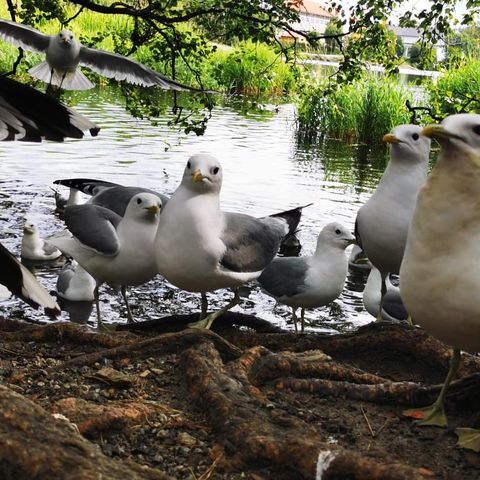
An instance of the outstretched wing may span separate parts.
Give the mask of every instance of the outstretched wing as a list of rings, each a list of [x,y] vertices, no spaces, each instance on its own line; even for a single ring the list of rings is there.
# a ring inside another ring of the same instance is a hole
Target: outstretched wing
[[[11,21],[0,19],[0,37],[18,47],[21,47],[31,51],[43,52],[47,49],[50,40],[50,36],[46,35],[32,27]]]
[[[101,75],[121,81],[124,80],[130,83],[148,87],[149,86],[157,86],[165,89],[198,91],[198,89],[184,85],[161,74],[134,60],[116,53],[103,51],[82,46],[80,52],[80,64],[88,67]]]

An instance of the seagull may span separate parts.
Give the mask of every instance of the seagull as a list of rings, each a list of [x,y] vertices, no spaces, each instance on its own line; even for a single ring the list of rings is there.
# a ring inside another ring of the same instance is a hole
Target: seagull
[[[447,117],[441,124],[424,127],[423,134],[437,140],[441,147],[438,160],[425,185],[420,191],[408,235],[404,258],[400,272],[400,287],[402,298],[413,319],[428,332],[454,349],[450,369],[439,396],[433,405],[427,408],[410,410],[405,414],[423,419],[420,424],[446,426],[447,420],[444,410],[444,402],[447,389],[459,366],[461,359],[461,350],[480,352],[480,304],[477,297],[480,287],[480,210],[478,204],[480,196],[480,114],[460,114]],[[474,436],[467,441],[460,432],[459,446],[467,445],[480,452],[480,432],[468,429]]]
[[[238,287],[259,277],[261,273],[274,258],[285,235],[294,231],[300,219],[302,207],[268,217],[256,218],[244,214],[221,212],[219,198],[223,174],[220,162],[209,154],[198,154],[191,157],[187,162],[181,183],[166,205],[162,213],[155,241],[155,254],[159,273],[176,286],[181,289],[202,294],[201,320],[190,326],[198,328],[209,328],[215,319],[239,303],[240,297]],[[231,302],[219,311],[206,316],[208,306],[206,293],[221,288],[235,288],[235,294]]]
[[[389,275],[386,276],[386,292],[384,296],[381,314],[382,319],[388,321],[407,321],[409,317],[401,298],[399,287],[393,284],[390,280]],[[363,292],[363,304],[368,313],[374,317],[378,318],[381,298],[381,285],[382,279],[379,270],[372,266]]]
[[[99,288],[104,282],[114,287],[120,286],[122,295],[126,305],[128,322],[134,321],[127,298],[126,286],[143,284],[153,278],[158,272],[154,259],[153,244],[158,225],[161,200],[154,194],[143,192],[132,197],[123,217],[108,209],[97,205],[84,204],[65,207],[64,219],[68,229],[74,238],[59,237],[50,239],[52,243],[64,253],[78,262],[95,280],[94,296],[96,304],[98,327],[103,328],[99,303]]]
[[[104,207],[110,209],[122,217],[125,213],[126,207],[133,196],[139,193],[151,193],[158,196],[162,203],[162,208],[167,204],[168,197],[160,193],[150,189],[141,187],[135,187],[125,186],[103,180],[79,178],[67,179],[56,180],[52,183],[65,186],[75,191],[79,191],[92,197],[86,203]]]
[[[34,223],[30,222],[25,222],[23,229],[23,235],[21,247],[21,257],[26,260],[41,261],[50,261],[58,258],[63,254],[55,246],[41,238],[39,234],[38,229]]]
[[[324,306],[336,299],[342,292],[348,271],[348,260],[344,250],[355,241],[355,237],[341,224],[333,222],[323,228],[318,237],[316,249],[313,256],[303,257],[277,257],[264,269],[258,280],[263,290],[281,303],[288,305],[292,308],[292,319],[297,332],[297,319],[296,312],[297,308],[301,307],[301,331],[304,332],[304,321],[305,309]]]
[[[350,269],[362,271],[368,271],[371,269],[371,265],[366,257],[365,253],[358,245],[354,244],[349,256],[348,263]]]
[[[74,110],[29,86],[20,83],[6,77],[0,77],[0,141],[16,140],[40,142],[44,138],[48,140],[61,141],[68,137],[79,139],[83,137],[85,131],[89,131],[92,136],[96,136],[100,129],[92,122]]]
[[[70,188],[68,197],[64,196],[57,189],[51,188],[54,192],[55,208],[55,213],[58,213],[62,218],[65,207],[71,205],[77,205],[82,203],[82,200],[80,191],[74,188]]]
[[[359,209],[356,220],[355,229],[357,243],[365,252],[369,260],[381,272],[381,306],[386,292],[385,279],[389,273],[398,274],[403,257],[409,224],[415,207],[416,197],[419,189],[425,182],[427,174],[430,145],[430,139],[423,135],[421,127],[414,125],[401,125],[394,128],[392,133],[384,135],[384,141],[391,145],[390,160],[386,169],[375,191],[367,202]],[[382,308],[378,309],[377,321],[381,321]]]
[[[55,317],[60,314],[60,308],[56,302],[28,269],[23,265],[0,243],[0,283],[6,287],[12,294],[18,297],[35,309],[42,307],[48,316]]]
[[[80,265],[75,261],[67,262],[63,267],[57,279],[57,294],[63,299],[76,302],[90,302],[95,299],[94,292],[96,284],[94,278]]]
[[[56,35],[47,35],[32,27],[0,18],[0,37],[16,46],[29,50],[46,54],[46,60],[30,69],[29,73],[36,78],[50,84],[56,85],[66,90],[86,90],[94,87],[93,83],[82,73],[78,67],[80,65],[87,67],[101,75],[121,81],[122,80],[145,87],[156,86],[165,89],[181,91],[186,90],[200,91],[182,84],[163,75],[130,58],[114,53],[86,47],[82,45],[71,31],[63,30]]]

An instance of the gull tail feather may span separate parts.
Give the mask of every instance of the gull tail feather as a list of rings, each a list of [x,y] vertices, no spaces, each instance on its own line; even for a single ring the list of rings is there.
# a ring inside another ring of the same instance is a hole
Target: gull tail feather
[[[78,69],[73,72],[66,72],[65,74],[54,69],[52,74],[52,70],[48,63],[45,61],[29,69],[29,73],[36,78],[47,83],[59,86],[65,90],[87,90],[93,88],[94,84]]]
[[[288,227],[288,234],[293,234],[295,231],[300,221],[303,209],[314,204],[312,203],[306,205],[297,207],[291,210],[285,211],[270,215],[270,217],[283,219],[287,223]]]
[[[112,187],[118,186],[118,184],[102,180],[82,178],[73,178],[71,179],[60,179],[53,182],[55,184],[61,185],[78,190],[87,195],[94,195],[98,194],[101,190]]]

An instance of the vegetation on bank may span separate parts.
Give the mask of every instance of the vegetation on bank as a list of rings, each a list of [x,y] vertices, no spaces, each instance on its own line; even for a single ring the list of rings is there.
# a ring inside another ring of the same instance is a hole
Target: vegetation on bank
[[[326,96],[324,83],[305,86],[300,93],[298,109],[298,129],[301,134],[308,137],[327,136],[344,140],[369,144],[374,144],[380,142],[382,137],[396,125],[409,122],[410,115],[406,106],[406,100],[413,101],[413,93],[405,87],[381,74],[370,74],[353,83],[342,85]]]

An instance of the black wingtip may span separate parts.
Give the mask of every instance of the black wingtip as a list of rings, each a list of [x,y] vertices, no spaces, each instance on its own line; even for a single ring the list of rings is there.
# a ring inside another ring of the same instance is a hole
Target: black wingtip
[[[300,221],[303,209],[314,204],[312,203],[297,207],[293,209],[278,213],[270,215],[272,217],[279,218],[283,218],[287,222],[289,229],[288,233],[289,235],[294,233]]]

